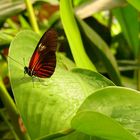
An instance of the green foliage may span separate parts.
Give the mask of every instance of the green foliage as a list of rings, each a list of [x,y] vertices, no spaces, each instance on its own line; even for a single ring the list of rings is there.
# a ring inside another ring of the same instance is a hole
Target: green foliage
[[[98,35],[95,31],[90,28],[87,24],[82,21],[83,20],[78,19],[78,21],[81,27],[81,31],[82,29],[85,35],[85,39],[86,37],[89,41],[91,46],[95,48],[100,55],[101,59],[104,60],[103,62],[111,78],[117,86],[118,85],[122,85],[121,82],[120,76],[116,60],[115,59],[111,52],[111,51],[103,39],[99,36]]]
[[[138,10],[140,11],[140,4],[139,0],[132,0],[134,1],[130,0],[127,0],[128,2]]]
[[[0,109],[0,138],[3,140],[16,140],[14,139],[18,140],[18,138],[13,127],[12,123],[10,121],[10,117],[7,113],[6,109]]]
[[[84,68],[89,69],[95,71],[96,71],[96,69],[86,54],[84,50],[83,42],[82,42],[79,30],[77,26],[76,21],[73,14],[72,5],[71,0],[66,0],[68,1],[62,0],[60,2],[60,14],[63,26],[66,33],[66,35],[68,39],[73,56],[76,64],[79,68]]]
[[[3,31],[1,29],[0,34],[0,46],[4,46],[8,44],[10,44],[11,40],[12,42],[13,37],[14,36],[10,35],[9,31],[5,31],[7,30]],[[13,32],[16,30],[11,30]]]
[[[78,131],[85,133],[92,136],[96,136],[107,139],[120,140],[137,140],[134,136],[124,129],[117,123],[112,119],[111,119],[100,113],[92,111],[84,111],[77,114],[76,117],[73,118],[72,123],[73,128],[74,128]]]
[[[140,128],[140,123],[138,118],[140,117],[140,112],[139,114],[140,109],[139,104],[140,99],[140,95],[138,91],[132,90],[127,88],[115,87],[109,87],[96,91],[88,97],[80,107],[76,116],[72,121],[72,123],[73,127],[77,130],[82,132],[86,132],[88,134],[97,136],[110,139],[115,139],[119,136],[119,139],[136,139],[137,136],[138,140],[140,136],[139,134]],[[124,130],[126,129],[130,131],[128,131]],[[92,125],[90,124],[93,123]]]
[[[120,0],[112,1],[113,0],[95,2],[84,0],[36,0],[32,1],[28,0],[0,0],[0,24],[1,28],[0,33],[0,62],[1,66],[0,73],[0,135],[3,139],[32,140],[86,140],[136,140],[140,139],[140,108],[139,104],[140,100],[140,95],[138,91],[123,87],[116,87],[119,85],[126,85],[130,87],[137,87],[140,89],[140,69],[139,28],[140,24],[138,10],[140,9],[138,0],[129,1]],[[49,28],[55,28],[58,33],[58,43],[56,55],[57,59],[57,63],[55,71],[50,78],[45,78],[31,77],[24,74],[24,67],[28,65],[33,52],[41,36],[35,33],[41,34]],[[108,13],[100,12],[103,8],[108,9]],[[96,12],[98,12],[96,16],[86,17]],[[6,59],[9,48],[9,53],[8,64]],[[85,10],[84,18],[78,13],[83,13]],[[48,3],[53,4],[52,8],[50,4],[44,5],[44,3]],[[110,77],[111,81],[105,77]],[[117,9],[109,10],[114,7]],[[99,73],[95,72],[97,69]],[[10,83],[8,79],[10,77]]]
[[[122,32],[124,35],[129,45],[133,51],[133,54],[134,52],[135,56],[138,56],[139,54],[139,36],[138,38],[139,32],[139,26],[138,11],[131,6],[129,4],[128,6],[124,8],[114,9],[113,12],[114,14],[117,18],[120,23],[122,31]]]
[[[43,79],[33,78],[26,76],[22,79],[21,79],[24,75],[23,70],[23,66],[14,61],[9,58],[9,67],[12,87],[14,94],[17,106],[20,112],[26,127],[32,139],[33,139],[49,134],[65,129],[70,128],[70,121],[74,115],[78,108],[87,96],[97,89],[111,85],[113,85],[113,83],[104,77],[97,73],[91,71],[79,69],[75,69],[71,71],[67,71],[65,64],[66,60],[62,59],[58,60],[56,69],[54,74],[51,78],[47,79]],[[12,42],[10,48],[10,57],[13,58],[20,63],[24,65],[23,59],[23,55],[25,59],[25,63],[27,66],[30,58],[30,55],[33,51],[39,39],[39,35],[38,35],[31,31],[21,31],[15,38]],[[17,54],[15,51],[15,49],[19,51]],[[17,74],[15,76],[15,70]],[[38,130],[39,127],[39,132]]]
[[[26,7],[24,1],[25,0],[1,0],[0,3],[0,23],[4,21],[6,18],[17,14],[21,12],[26,9]],[[35,0],[33,1],[34,0],[30,1],[33,3],[42,1],[43,2],[48,2],[52,4],[58,4],[58,0]]]

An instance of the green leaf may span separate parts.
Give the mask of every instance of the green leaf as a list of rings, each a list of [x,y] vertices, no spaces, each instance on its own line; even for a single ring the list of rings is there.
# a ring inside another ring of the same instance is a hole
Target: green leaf
[[[76,69],[71,72],[63,62],[64,58],[63,59],[57,58],[57,66],[53,75],[51,78],[40,79],[31,77],[27,75],[24,76],[24,64],[23,59],[25,57],[25,64],[28,65],[29,61],[34,50],[37,44],[40,36],[31,31],[26,30],[19,33],[12,42],[10,48],[10,54],[9,54],[12,59],[9,58],[9,69],[12,88],[17,106],[22,117],[24,123],[32,139],[33,139],[59,132],[66,129],[70,128],[70,122],[79,107],[88,95],[89,95],[94,91],[105,86],[114,85],[111,81],[107,80],[106,78],[99,74],[88,70],[80,69]],[[19,63],[23,64],[22,66]],[[71,67],[71,63],[69,66]],[[15,61],[11,60],[14,59]]]
[[[77,25],[73,12],[72,5],[72,0],[61,0],[60,3],[60,15],[65,32],[68,40],[73,57],[77,66],[77,67],[82,68],[88,69],[91,70],[96,71],[96,69],[88,57],[84,49],[83,43],[81,37],[80,32]]]
[[[114,140],[132,140],[137,140],[136,138],[115,121],[104,115],[100,113],[92,111],[85,111],[78,113],[72,120],[72,127],[76,129],[76,130],[87,134],[92,136],[96,136],[107,139]]]
[[[64,55],[63,53],[59,53],[57,56],[57,58],[59,61],[60,62],[59,65],[60,66],[64,69],[69,70],[70,70],[76,67],[72,60],[71,60]]]
[[[114,9],[113,12],[113,13],[116,17],[119,22],[123,33],[129,45],[133,51],[133,54],[134,52],[135,56],[138,56],[139,52],[139,26],[138,11],[131,6],[129,4],[127,7],[123,8]]]
[[[139,105],[140,97],[140,93],[137,91],[130,89],[122,87],[109,87],[102,89],[95,92],[87,98],[78,111],[78,112],[89,111],[97,112],[107,116],[108,118],[109,116],[111,120],[112,119],[122,125],[123,128],[128,130],[138,138],[140,138],[140,120],[139,122],[140,114],[140,103]],[[99,120],[96,122],[95,120],[96,125],[98,125],[98,123],[96,123],[101,121]],[[118,136],[120,135],[118,132]],[[108,127],[108,125],[105,126]]]
[[[83,21],[78,18],[77,17],[78,21],[79,25],[80,23],[81,29],[85,35],[87,39],[93,48],[94,47],[97,51],[99,56],[101,57],[102,61],[106,68],[111,78],[117,86],[118,85],[122,85],[119,72],[117,64],[115,59],[113,55],[109,49],[109,48],[102,38],[92,29]]]
[[[140,1],[138,0],[127,0],[128,2],[129,3],[133,6],[138,10],[140,11]]]
[[[32,29],[28,22],[26,20],[22,15],[19,15],[19,19],[21,26],[22,29]]]
[[[0,46],[11,44],[9,43],[12,41],[13,37],[12,33],[11,35],[8,33],[4,31],[6,30],[1,30],[0,33]],[[12,30],[13,32],[15,31],[13,30]],[[1,47],[0,49],[2,49]]]

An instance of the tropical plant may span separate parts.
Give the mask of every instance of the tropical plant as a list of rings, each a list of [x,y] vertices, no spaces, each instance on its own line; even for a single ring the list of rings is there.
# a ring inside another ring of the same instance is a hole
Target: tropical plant
[[[20,140],[75,140],[140,140],[140,92],[140,72],[139,25],[140,25],[139,18],[140,2],[137,0],[118,0],[114,1],[110,0],[99,0],[95,1],[87,0],[35,0],[1,0],[0,3],[0,67],[1,65],[0,74],[0,136],[2,140],[9,140],[13,139]],[[32,54],[42,35],[48,28],[55,28],[58,34],[58,42],[56,55],[57,63],[54,74],[49,78],[44,78],[32,77],[28,75],[24,75],[24,67],[28,65],[31,58]]]

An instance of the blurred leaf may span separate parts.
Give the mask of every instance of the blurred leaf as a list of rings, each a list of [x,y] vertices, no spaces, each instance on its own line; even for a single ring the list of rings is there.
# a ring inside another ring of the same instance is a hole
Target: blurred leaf
[[[0,54],[0,64],[1,68],[0,71],[0,75],[2,78],[6,78],[4,77],[8,76],[8,69],[7,62],[3,55]]]
[[[53,25],[60,19],[60,15],[59,11],[55,12],[48,20],[48,28],[52,27],[52,25]]]
[[[18,25],[11,19],[9,17],[6,21],[6,22],[10,28],[11,27],[13,29],[17,30],[18,29]]]
[[[17,14],[26,9],[26,7],[24,3],[24,0],[0,0],[0,22],[2,22],[7,18]],[[52,4],[58,4],[58,0],[31,0],[32,4],[34,4],[34,3],[43,1],[44,2],[48,2]]]
[[[76,69],[72,71],[68,71],[64,65],[62,68],[62,59],[57,58],[57,66],[54,73],[52,77],[38,80],[38,78],[34,78],[27,76],[21,80],[24,74],[24,65],[19,65],[16,61],[22,64],[23,62],[23,58],[25,58],[25,64],[28,64],[31,56],[39,39],[39,35],[38,35],[31,31],[21,31],[15,38],[12,42],[10,48],[10,55],[15,61],[9,59],[9,66],[11,82],[12,88],[16,102],[18,108],[20,112],[25,125],[32,139],[38,138],[48,134],[52,134],[57,132],[63,130],[70,128],[70,122],[75,113],[81,104],[85,99],[89,95],[94,91],[105,86],[114,85],[112,82],[101,75],[97,73],[87,70],[80,69]]]
[[[40,1],[49,3],[53,5],[58,5],[59,4],[59,0],[35,0],[33,1],[39,2],[40,2]]]
[[[4,46],[5,45],[10,44],[11,40],[12,42],[13,36],[7,33],[3,30],[1,30],[0,33],[0,46]],[[2,49],[1,47],[0,49]]]
[[[23,134],[20,129],[18,121],[19,115],[18,109],[17,108],[13,100],[9,94],[3,82],[1,76],[0,78],[0,94],[1,92],[0,97],[1,99],[3,104],[7,110],[7,112],[10,117],[11,122],[12,126],[13,127],[15,132],[17,133],[15,134],[19,137],[17,138],[23,139],[27,136],[25,135],[29,135],[26,133]]]
[[[0,3],[1,7],[0,5],[0,22],[5,20],[7,18],[17,14],[18,13],[26,9],[25,8],[24,0],[11,0],[13,1],[9,0],[1,0]]]
[[[126,59],[131,60],[129,59],[134,59],[134,54],[131,47],[130,47],[123,34],[122,33],[115,35],[112,39],[112,41],[111,48],[116,50],[115,56],[117,60],[118,58],[119,60],[122,59]]]
[[[97,20],[93,17],[87,17],[89,18],[85,18],[84,20],[94,31],[98,33],[103,40],[109,45],[111,44],[111,36],[110,29],[106,26],[105,26],[102,24]]]
[[[0,110],[0,136],[1,140],[16,140],[14,139],[18,140],[16,134],[12,125],[10,122],[10,119],[6,111],[7,110],[1,109]]]
[[[137,89],[136,84],[137,86],[136,82],[136,79],[134,79],[124,76],[122,76],[122,79],[124,86],[132,89]]]
[[[92,0],[74,0],[73,2],[74,6],[77,6],[88,1],[88,2]]]
[[[22,29],[32,29],[30,25],[29,24],[22,15],[19,15],[19,19],[21,26]]]
[[[76,15],[77,15],[81,18],[83,19],[89,17],[98,12],[106,10],[109,10],[116,7],[121,7],[125,5],[126,5],[126,1],[124,0],[89,0],[91,1],[86,1],[86,2],[82,4],[78,7],[75,9]]]
[[[115,121],[116,121],[125,129],[126,129],[134,135],[139,139],[140,137],[140,120],[139,122],[140,114],[140,103],[139,105],[140,97],[140,92],[130,89],[122,87],[106,87],[108,88],[101,89],[96,91],[86,99],[84,103],[83,103],[78,111],[79,112],[87,111],[91,111],[95,112],[100,113],[109,117]],[[95,122],[93,119],[94,124],[97,125],[96,128],[99,128],[98,123],[101,125],[99,122],[101,122],[102,121],[96,119]],[[105,126],[108,127],[107,123]],[[118,133],[118,135],[119,137],[120,133]],[[126,138],[127,140],[130,138]]]
[[[51,27],[59,29],[58,28],[60,27],[58,27],[60,23],[60,15],[59,10],[55,12],[47,19],[43,19],[43,22],[40,22],[39,24],[42,31],[45,32],[46,30],[47,29],[51,28]]]
[[[121,85],[121,81],[120,76],[118,69],[118,67],[116,61],[114,57],[109,49],[109,47],[107,45],[97,33],[93,30],[83,21],[78,18],[77,17],[78,21],[79,25],[80,23],[81,29],[85,35],[87,39],[90,43],[92,47],[93,47],[97,50],[98,56],[100,56],[102,61],[104,64],[109,74],[111,79],[113,80],[116,85]]]
[[[129,4],[127,7],[123,8],[114,9],[113,12],[113,13],[116,17],[119,22],[123,33],[129,45],[132,49],[135,56],[137,56],[139,53],[139,36],[138,38],[139,32],[139,26],[138,15],[138,11],[131,6]]]
[[[140,11],[140,1],[138,0],[127,0],[128,2],[129,3],[133,6],[138,10]]]

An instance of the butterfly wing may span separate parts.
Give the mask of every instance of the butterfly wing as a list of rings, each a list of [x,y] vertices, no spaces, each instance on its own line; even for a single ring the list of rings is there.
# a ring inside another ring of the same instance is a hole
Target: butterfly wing
[[[44,78],[49,77],[53,74],[56,64],[56,55],[55,55],[57,44],[57,34],[55,30],[53,29],[51,29],[44,33],[44,34],[40,40],[32,56],[29,64],[29,68],[33,74],[34,75],[38,77]]]

